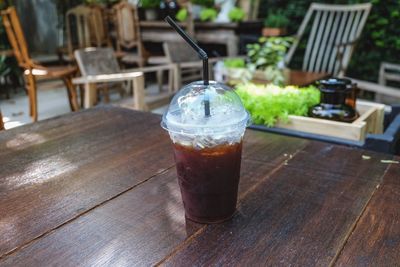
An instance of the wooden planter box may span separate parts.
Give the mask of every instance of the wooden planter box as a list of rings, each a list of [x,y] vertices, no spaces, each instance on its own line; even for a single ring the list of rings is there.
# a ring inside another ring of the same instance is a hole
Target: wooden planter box
[[[347,123],[327,120],[307,117],[290,115],[289,117],[290,121],[287,123],[277,122],[274,127],[287,129],[328,136],[356,141],[364,141],[367,133],[376,134],[383,134],[383,129],[384,111],[385,105],[381,104],[366,102],[358,99],[356,106],[357,111],[360,113],[360,117],[352,123]]]

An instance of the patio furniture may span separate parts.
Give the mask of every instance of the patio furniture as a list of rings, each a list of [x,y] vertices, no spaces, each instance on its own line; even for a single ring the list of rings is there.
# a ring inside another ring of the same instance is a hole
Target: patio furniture
[[[0,181],[1,189],[0,266],[98,265],[149,266],[158,265],[181,266],[278,266],[396,266],[400,261],[400,242],[398,238],[400,226],[399,177],[400,170],[399,157],[341,146],[250,130],[244,136],[242,164],[237,210],[232,219],[222,224],[202,225],[186,220],[177,180],[170,138],[160,126],[160,117],[153,114],[103,106],[16,128],[0,133]]]
[[[167,42],[163,43],[164,52],[170,64],[175,64],[174,72],[170,72],[169,80],[170,88],[174,88],[175,90],[179,90],[182,83],[186,84],[186,83],[202,79],[202,65],[196,52],[185,42],[179,41],[174,42]],[[196,62],[194,66],[193,66],[192,62]]]
[[[74,50],[89,47],[111,47],[111,43],[108,34],[108,29],[105,23],[106,21],[104,11],[102,7],[98,5],[85,5],[81,4],[67,11],[66,16],[67,45],[67,57],[68,61],[74,61]]]
[[[60,79],[63,80],[67,90],[70,106],[72,111],[75,111],[79,109],[76,92],[71,80],[77,70],[77,68],[69,66],[55,67],[46,67],[38,64],[31,59],[28,50],[26,42],[17,13],[14,7],[10,7],[5,10],[1,11],[2,20],[10,43],[19,66],[24,70],[24,78],[29,97],[29,104],[30,106],[29,113],[33,120],[33,121],[37,121],[38,116],[37,99],[37,87],[36,80]]]
[[[145,110],[144,99],[144,82],[143,73],[139,72],[121,73],[118,62],[114,55],[114,51],[110,48],[84,48],[86,49],[75,50],[75,55],[82,77],[73,79],[74,84],[84,84],[84,107],[87,108],[91,107],[96,104],[97,100],[96,90],[98,89],[98,85],[103,85],[102,88],[105,92],[107,100],[108,92],[108,88],[113,85],[118,86],[120,91],[123,90],[122,86],[122,82],[129,81],[129,85],[133,86],[134,108],[141,110]]]
[[[168,63],[166,56],[151,56],[144,48],[142,43],[137,10],[134,6],[126,1],[123,1],[113,6],[113,19],[116,30],[116,39],[117,51],[121,56],[121,62],[126,65],[137,64],[140,68],[147,64],[152,65],[162,65]],[[163,80],[163,71],[156,71],[158,86],[160,91],[162,90]],[[130,52],[127,50],[131,50],[136,47],[136,52]]]
[[[122,1],[112,7],[114,24],[116,29],[116,43],[117,51],[124,54],[121,58],[121,62],[127,64],[136,64],[140,67],[144,66],[146,61],[144,48],[141,40],[139,24],[138,16],[136,7],[125,1]],[[127,52],[127,50],[131,50],[136,47],[136,52]]]
[[[388,81],[391,82],[396,82],[400,83],[400,64],[397,64],[385,62],[381,62],[379,74],[379,79],[378,83],[384,86],[386,86]],[[382,102],[384,94],[376,93],[375,96],[375,100],[378,102]],[[400,105],[400,89],[397,89],[399,93],[397,96]]]
[[[351,5],[336,5],[316,3],[312,3],[302,22],[298,31],[295,37],[295,42],[289,50],[285,61],[288,66],[297,48],[300,41],[306,32],[306,28],[312,23],[303,60],[302,70],[313,72],[326,72],[334,76],[344,76],[356,43],[360,36],[363,29],[371,8],[371,3]]]

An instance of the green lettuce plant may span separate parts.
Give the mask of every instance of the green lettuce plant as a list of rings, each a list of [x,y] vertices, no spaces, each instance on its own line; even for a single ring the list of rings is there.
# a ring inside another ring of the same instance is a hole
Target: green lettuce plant
[[[235,7],[233,9],[232,8],[228,14],[229,19],[233,22],[239,22],[243,20],[245,16],[245,13],[241,8]]]
[[[320,92],[315,86],[311,86],[300,88],[293,86],[280,87],[272,84],[264,85],[257,85],[249,83],[236,86],[236,92],[240,97],[245,107],[250,113],[254,123],[264,125],[271,127],[279,120],[283,122],[289,122],[289,115],[307,116],[309,108],[319,103],[320,101]]]
[[[188,16],[188,10],[186,8],[182,8],[177,12],[176,16],[175,16],[178,21],[183,22],[187,20]]]
[[[200,20],[203,21],[214,21],[217,17],[218,13],[216,12],[218,11],[213,8],[204,8],[200,13]]]

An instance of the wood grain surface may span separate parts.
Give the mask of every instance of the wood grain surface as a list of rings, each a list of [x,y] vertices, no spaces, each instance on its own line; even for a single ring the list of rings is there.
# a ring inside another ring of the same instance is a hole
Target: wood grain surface
[[[399,164],[387,164],[380,161],[394,159],[390,155],[248,130],[244,139],[238,209],[231,221],[216,225],[202,225],[185,220],[169,137],[159,126],[160,116],[116,108],[101,107],[2,132],[0,138],[0,266],[95,266],[102,265],[125,266],[172,265],[176,266],[201,265],[257,265],[304,266],[395,265],[399,263],[399,221],[400,171]]]
[[[376,191],[353,233],[350,237],[337,262],[338,266],[400,266],[400,209],[399,205],[400,199],[400,164],[393,164],[384,178],[383,183]]]
[[[168,138],[158,138],[165,134],[159,126],[159,118],[143,113],[141,117],[122,109],[103,108],[98,110],[88,111],[28,126],[29,132],[22,128],[5,132],[0,138],[0,210],[2,225],[0,229],[0,255],[6,254],[13,250],[76,217],[86,211],[140,183],[174,165]],[[105,123],[109,127],[102,127]]]

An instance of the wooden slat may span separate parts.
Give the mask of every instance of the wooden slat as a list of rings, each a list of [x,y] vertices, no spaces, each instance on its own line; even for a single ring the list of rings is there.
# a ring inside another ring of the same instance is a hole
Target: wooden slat
[[[355,12],[349,12],[349,17],[348,15],[347,20],[345,26],[344,31],[341,37],[342,37],[341,40],[339,44],[343,44],[347,43],[350,39],[350,32],[352,24],[353,24]],[[336,60],[336,64],[334,66],[333,72],[334,74],[338,73],[341,63],[341,61],[340,60]],[[346,49],[347,48],[343,46],[339,46],[338,51],[339,54],[341,52],[342,56]]]
[[[6,257],[0,262],[1,266],[29,265],[63,265],[67,263],[71,265],[116,265],[120,264],[146,266],[157,263],[182,242],[198,231],[202,231],[203,226],[185,221],[179,188],[176,179],[175,167],[154,177],[147,182],[132,189],[118,197],[83,215],[72,222],[54,231],[14,253]],[[274,135],[251,131],[246,134],[243,155],[243,159],[239,189],[239,199],[244,198],[254,187],[265,179],[288,159],[288,155],[295,154],[309,142],[294,138],[284,138]]]
[[[316,36],[318,29],[320,21],[321,13],[316,13],[313,23],[310,35],[308,39],[304,58],[303,63],[302,70],[305,71],[310,71],[310,61],[312,57],[311,55],[315,53],[316,52],[312,49],[313,47],[315,42]]]
[[[243,266],[328,266],[343,246],[354,225],[373,193],[383,173],[378,164],[370,165],[358,173],[351,173],[351,165],[343,164],[344,172],[352,175],[344,175],[332,172],[336,165],[321,171],[292,165],[290,161],[270,177],[257,186],[251,194],[240,202],[238,214],[230,222],[219,225],[210,225],[182,247],[178,249],[161,264],[168,266],[228,266],[232,265]],[[297,153],[293,159],[314,165],[318,165],[321,161],[330,160],[329,154],[320,153],[318,159],[312,154]],[[380,175],[377,180],[371,179],[370,173],[375,173]],[[359,158],[353,164],[359,164],[363,160]],[[348,148],[348,152],[354,151]],[[361,155],[358,150],[356,154]]]
[[[320,47],[317,57],[315,65],[315,71],[319,71],[324,69],[321,67],[322,61],[323,59],[327,58],[329,54],[328,55],[327,51],[329,48],[330,43],[328,42],[328,38],[333,32],[332,26],[334,17],[335,17],[335,13],[331,11],[330,12],[328,11],[326,15],[328,17],[326,25],[324,28],[324,30]]]
[[[346,244],[335,265],[340,266],[398,266],[400,262],[400,255],[399,251],[400,245],[400,208],[399,204],[400,194],[400,164],[393,164],[390,168],[385,177],[382,185],[376,191],[364,213]],[[399,162],[400,158],[396,158]]]
[[[139,117],[136,112],[118,108],[101,108],[31,125],[8,131],[0,136],[0,212],[1,216],[0,239],[0,256],[8,253],[109,199],[156,174],[174,165],[174,163],[167,134],[159,126],[160,116],[143,113]]]
[[[332,52],[329,58],[329,62],[327,70],[328,73],[334,73],[334,70],[338,60],[337,55],[339,47],[337,46],[341,43],[341,39],[349,14],[349,12],[338,13],[338,17],[340,20],[340,25],[334,41]]]
[[[338,33],[338,28],[341,15],[340,13],[333,11],[332,10],[333,22],[332,27],[330,31],[329,32],[329,37],[327,41],[326,53],[325,54],[322,59],[322,64],[320,70],[327,72],[328,72],[328,63],[332,55],[334,47],[334,40]]]

